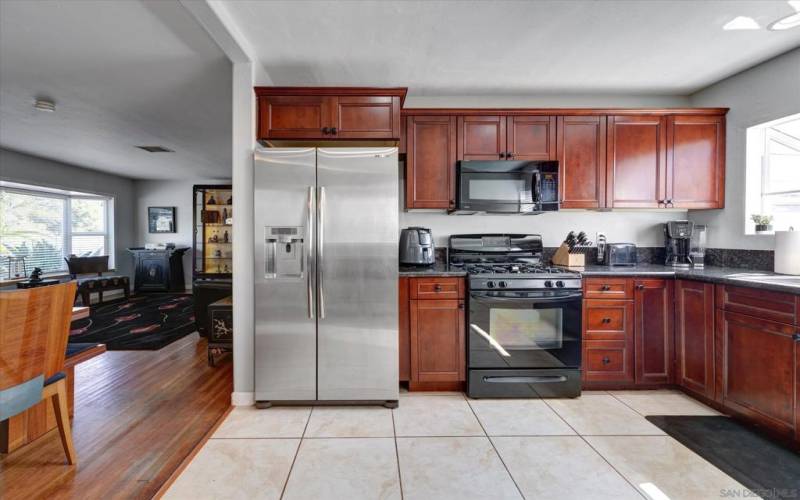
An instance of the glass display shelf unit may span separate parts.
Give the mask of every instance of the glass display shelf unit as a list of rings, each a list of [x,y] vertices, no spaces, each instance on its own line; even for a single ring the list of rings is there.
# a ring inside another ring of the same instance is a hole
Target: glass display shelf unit
[[[232,272],[233,238],[232,219],[233,221],[232,190],[232,185],[194,185],[193,217],[194,223],[193,254],[193,277],[198,278],[230,278]]]

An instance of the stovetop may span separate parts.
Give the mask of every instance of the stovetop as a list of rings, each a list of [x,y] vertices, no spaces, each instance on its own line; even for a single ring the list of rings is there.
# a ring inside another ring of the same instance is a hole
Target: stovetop
[[[578,273],[560,268],[544,266],[540,264],[529,263],[525,262],[484,262],[480,263],[467,263],[463,264],[455,263],[451,263],[451,269],[463,269],[470,275],[511,275],[515,277],[536,278],[561,277],[580,278],[580,274]]]

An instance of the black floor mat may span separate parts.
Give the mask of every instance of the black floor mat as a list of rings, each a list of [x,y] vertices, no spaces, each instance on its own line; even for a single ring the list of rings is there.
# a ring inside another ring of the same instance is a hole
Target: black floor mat
[[[759,434],[730,418],[722,416],[647,416],[647,420],[755,493],[766,499],[800,499],[800,454]]]

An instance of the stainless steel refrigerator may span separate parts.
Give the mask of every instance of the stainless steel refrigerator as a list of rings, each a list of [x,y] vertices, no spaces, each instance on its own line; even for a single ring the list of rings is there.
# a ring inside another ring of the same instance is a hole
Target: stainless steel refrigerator
[[[396,407],[399,389],[398,370],[398,148],[377,147],[373,148],[259,148],[254,153],[255,243],[255,395],[258,406],[265,407],[273,403],[310,401],[376,402]]]

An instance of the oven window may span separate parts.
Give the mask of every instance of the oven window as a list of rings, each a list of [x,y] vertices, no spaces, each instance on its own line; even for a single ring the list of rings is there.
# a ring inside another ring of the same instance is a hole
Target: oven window
[[[469,179],[469,196],[472,201],[480,200],[499,201],[518,203],[523,202],[530,202],[530,196],[525,193],[525,181],[522,179],[506,178],[500,179],[474,179]]]
[[[491,308],[490,313],[489,335],[506,350],[523,349],[562,349],[563,333],[563,312],[561,308],[543,309],[505,309]]]

